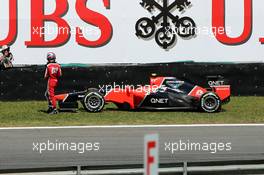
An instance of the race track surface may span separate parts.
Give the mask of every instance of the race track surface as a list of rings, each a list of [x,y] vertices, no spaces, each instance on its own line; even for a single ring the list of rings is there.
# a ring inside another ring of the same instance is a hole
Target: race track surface
[[[21,128],[19,129],[5,128],[0,129],[0,170],[7,169],[35,168],[75,166],[79,165],[86,166],[128,165],[143,165],[143,142],[145,134],[159,134],[160,156],[160,163],[173,163],[186,161],[191,162],[226,161],[239,160],[264,160],[264,126],[259,125],[243,126],[233,126],[165,126],[157,127],[152,126],[146,127],[138,127],[134,126],[126,127],[109,127],[55,128],[35,128],[27,129]],[[33,150],[33,143],[48,143],[48,141],[56,143],[63,142],[72,143],[100,143],[98,151],[87,151],[81,154],[76,151],[43,151],[40,155],[40,151]],[[219,151],[214,154],[207,151],[182,151],[176,150],[176,144],[174,144],[174,152],[165,149],[165,143],[180,143],[180,139],[182,142],[197,143],[231,143],[232,150],[228,151]]]

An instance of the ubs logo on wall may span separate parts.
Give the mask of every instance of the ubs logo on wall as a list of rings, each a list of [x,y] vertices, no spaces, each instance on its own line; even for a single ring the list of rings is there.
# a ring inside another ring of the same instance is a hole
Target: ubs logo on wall
[[[188,0],[174,0],[171,4],[169,0],[141,0],[140,5],[152,14],[151,18],[146,17],[140,18],[137,22],[135,27],[136,31],[136,36],[143,39],[148,40],[152,39],[154,37],[157,44],[164,49],[170,49],[176,45],[177,37],[178,36],[184,39],[190,39],[196,35],[196,25],[193,19],[189,17],[185,16],[181,17],[187,9],[188,11],[193,4]],[[173,15],[175,11],[177,11],[177,15]]]

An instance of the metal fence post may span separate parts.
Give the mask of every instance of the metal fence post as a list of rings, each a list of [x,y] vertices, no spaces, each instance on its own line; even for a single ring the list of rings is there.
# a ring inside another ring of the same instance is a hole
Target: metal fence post
[[[77,175],[81,175],[81,166],[77,166]]]
[[[183,166],[183,175],[187,175],[188,172],[187,167],[188,166],[186,161],[185,163],[184,161]]]

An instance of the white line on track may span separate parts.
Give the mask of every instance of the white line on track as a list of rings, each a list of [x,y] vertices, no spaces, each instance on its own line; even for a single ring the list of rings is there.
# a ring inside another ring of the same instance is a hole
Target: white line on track
[[[114,125],[96,126],[64,126],[40,127],[4,127],[0,128],[0,130],[25,130],[44,129],[79,129],[106,128],[172,128],[183,127],[181,128],[188,127],[264,127],[264,124],[196,124],[192,125]]]

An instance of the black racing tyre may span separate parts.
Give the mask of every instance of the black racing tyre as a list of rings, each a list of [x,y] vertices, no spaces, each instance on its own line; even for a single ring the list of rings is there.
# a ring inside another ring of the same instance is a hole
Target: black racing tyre
[[[105,103],[104,96],[96,89],[88,89],[88,90],[83,99],[82,102],[84,109],[88,112],[101,112],[103,110]]]
[[[213,92],[207,92],[209,93],[205,93],[201,98],[200,103],[201,110],[205,112],[210,113],[219,112],[221,109],[221,100],[218,95]]]

